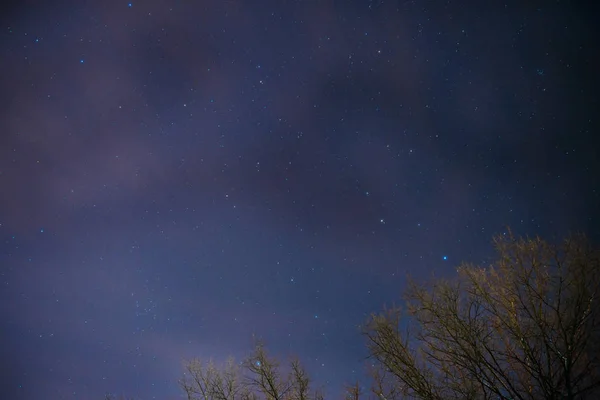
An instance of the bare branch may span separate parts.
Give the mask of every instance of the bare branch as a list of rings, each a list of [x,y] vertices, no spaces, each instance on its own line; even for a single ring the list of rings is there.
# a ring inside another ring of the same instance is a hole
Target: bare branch
[[[598,297],[600,286],[600,269],[598,252],[592,250],[583,236],[570,237],[561,245],[555,246],[538,239],[516,239],[510,234],[494,238],[499,260],[487,269],[462,264],[455,279],[447,281],[438,279],[427,285],[412,284],[406,294],[407,312],[396,309],[372,316],[365,331],[370,352],[383,371],[389,371],[404,396],[426,399],[540,399],[573,399],[598,393],[600,386],[599,360],[600,324]],[[409,321],[415,323],[403,332],[400,327]]]
[[[289,381],[282,379],[279,369],[279,364],[276,359],[271,359],[267,354],[265,349],[262,344],[258,344],[252,354],[244,363],[245,369],[250,373],[247,377],[247,381],[250,387],[254,388],[264,395],[266,400],[284,400],[292,386]]]

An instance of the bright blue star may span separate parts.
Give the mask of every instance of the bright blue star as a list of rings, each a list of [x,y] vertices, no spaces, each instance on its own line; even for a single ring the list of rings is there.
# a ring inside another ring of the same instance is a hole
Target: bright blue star
[[[132,7],[132,3],[128,3],[128,7],[131,8]]]
[[[443,256],[442,258],[443,260],[447,260],[449,258],[447,256]]]
[[[80,63],[83,64],[84,62],[84,60],[82,59],[80,59]]]

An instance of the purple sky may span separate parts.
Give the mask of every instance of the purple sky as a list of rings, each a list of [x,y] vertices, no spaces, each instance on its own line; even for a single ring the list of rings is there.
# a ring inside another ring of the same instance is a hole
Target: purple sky
[[[412,1],[149,1],[30,2],[1,12],[0,73],[0,315],[2,338],[0,397],[8,399],[100,399],[107,391],[143,399],[178,399],[182,394],[177,385],[183,358],[243,356],[251,349],[253,335],[264,339],[272,352],[284,358],[296,353],[333,398],[338,398],[341,385],[362,376],[365,349],[358,327],[370,313],[399,300],[407,275],[451,274],[460,262],[487,262],[493,254],[489,241],[509,224],[518,235],[539,234],[550,239],[578,230],[599,238],[599,158],[594,139],[598,129],[598,45],[592,10],[575,9],[566,2],[532,1],[474,2]]]

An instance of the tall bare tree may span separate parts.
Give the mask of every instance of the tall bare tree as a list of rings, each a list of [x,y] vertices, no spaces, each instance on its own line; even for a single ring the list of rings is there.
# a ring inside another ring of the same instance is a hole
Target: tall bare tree
[[[407,305],[403,310],[397,307],[372,316],[365,328],[369,351],[378,366],[380,376],[391,376],[395,382],[391,387],[403,397],[425,399],[575,399],[600,398],[600,262],[599,251],[592,249],[584,236],[571,236],[559,245],[552,245],[538,238],[526,239],[516,238],[510,233],[494,238],[499,260],[491,266],[483,268],[465,264],[458,268],[458,278],[449,280],[437,279],[425,285],[411,283],[406,295]]]

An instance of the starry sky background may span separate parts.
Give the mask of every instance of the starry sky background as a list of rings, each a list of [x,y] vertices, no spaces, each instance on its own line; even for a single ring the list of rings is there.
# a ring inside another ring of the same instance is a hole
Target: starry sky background
[[[566,1],[447,2],[443,1],[148,1],[26,2],[2,11],[0,42],[0,251],[1,397],[13,399],[97,399],[109,392],[149,399],[175,399],[182,395],[177,385],[183,357],[243,357],[252,347],[252,334],[265,340],[273,354],[299,354],[315,380],[336,397],[342,384],[361,376],[365,349],[357,327],[370,313],[398,300],[408,273],[416,278],[450,274],[461,261],[484,262],[492,256],[491,237],[509,225],[518,235],[539,234],[550,239],[580,230],[598,239],[599,170],[598,151],[598,28],[593,25],[597,10]]]

